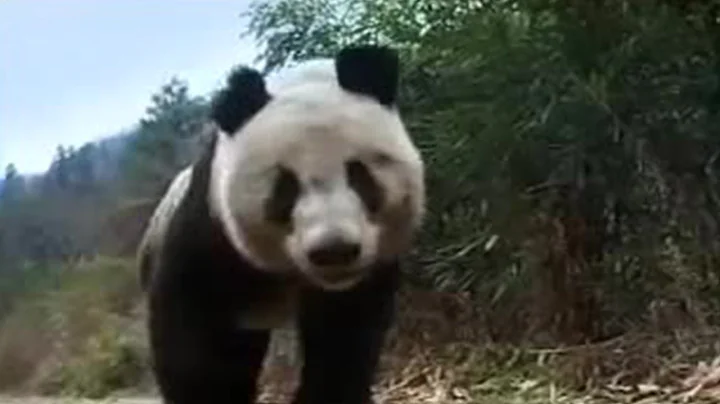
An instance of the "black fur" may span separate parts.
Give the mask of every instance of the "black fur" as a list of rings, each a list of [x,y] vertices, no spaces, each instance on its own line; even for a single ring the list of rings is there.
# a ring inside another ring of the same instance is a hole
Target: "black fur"
[[[265,205],[265,215],[267,220],[276,222],[282,224],[290,224],[291,215],[301,191],[299,181],[296,175],[291,171],[284,167],[277,167],[277,177],[272,192]]]
[[[153,260],[152,277],[148,279],[150,347],[154,373],[165,404],[219,403],[250,404],[256,402],[257,380],[269,341],[269,331],[254,331],[239,328],[239,315],[252,310],[258,297],[275,290],[285,282],[299,281],[262,272],[235,251],[216,220],[211,216],[208,198],[212,158],[215,145],[215,139],[194,166],[188,192],[170,221],[160,259]],[[391,322],[396,290],[399,284],[399,262],[376,263],[369,276],[351,290],[340,292],[327,292],[306,284],[301,285],[298,323],[304,360],[300,385],[292,404],[367,404],[385,333]],[[236,132],[269,98],[264,91],[264,84],[246,70],[237,74],[214,104],[213,117],[225,132]],[[382,88],[375,88],[372,80],[348,82],[358,90],[370,90],[383,99],[389,99]],[[376,72],[374,77],[381,77],[380,69],[394,70],[392,63],[365,63],[364,67]],[[345,52],[345,60],[338,62],[345,78],[350,73],[345,63],[361,55]],[[388,83],[387,77],[379,82]]]
[[[212,120],[225,132],[232,135],[253,115],[259,111],[271,98],[267,91],[264,79],[258,71],[244,66],[240,66],[232,71],[227,80],[227,86],[216,95],[212,102],[210,115]]]
[[[340,51],[335,60],[335,66],[339,83],[345,90],[373,97],[380,103],[387,106],[395,105],[399,78],[399,61],[397,53],[388,47],[372,46],[362,46],[348,47]]]
[[[359,196],[369,213],[373,214],[378,212],[382,206],[384,198],[384,192],[370,172],[365,164],[358,160],[350,160],[345,165],[349,185]]]
[[[237,313],[250,305],[254,295],[264,288],[270,288],[279,281],[254,270],[239,258],[208,213],[207,192],[211,155],[209,151],[195,166],[188,192],[169,225],[166,242],[158,265],[155,269],[149,292],[149,317],[150,343],[155,375],[163,398],[167,404],[226,402],[232,401],[249,403],[256,391],[255,382],[269,339],[269,333],[264,331],[243,331],[235,327]]]

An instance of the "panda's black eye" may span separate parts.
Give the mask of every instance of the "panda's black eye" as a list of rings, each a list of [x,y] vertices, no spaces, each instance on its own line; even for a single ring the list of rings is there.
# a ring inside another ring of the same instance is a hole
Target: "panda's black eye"
[[[265,207],[265,214],[267,219],[274,222],[285,224],[290,222],[292,211],[299,196],[300,192],[300,184],[298,179],[293,172],[283,167],[278,167],[278,173],[272,190],[270,196],[266,202]]]
[[[357,193],[367,209],[371,213],[376,213],[380,210],[383,200],[383,190],[376,180],[370,172],[365,164],[357,160],[351,160],[345,163],[348,182],[350,187]]]

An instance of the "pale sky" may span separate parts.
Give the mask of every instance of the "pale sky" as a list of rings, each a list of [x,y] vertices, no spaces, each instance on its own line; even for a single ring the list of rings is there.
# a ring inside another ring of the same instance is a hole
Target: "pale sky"
[[[240,63],[252,64],[257,51],[252,42],[238,39],[244,28],[239,15],[250,3],[246,0],[0,0],[0,173],[9,162],[14,162],[21,173],[40,173],[48,168],[58,144],[79,146],[88,141],[114,134],[135,124],[149,104],[151,94],[174,75],[188,82],[192,94],[203,95],[220,85],[231,66]]]

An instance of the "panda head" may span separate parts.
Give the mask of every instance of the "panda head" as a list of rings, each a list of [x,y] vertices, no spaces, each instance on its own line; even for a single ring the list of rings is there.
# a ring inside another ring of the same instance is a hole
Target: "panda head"
[[[226,86],[213,101],[211,116],[218,129],[211,171],[210,206],[235,248],[260,269],[277,272],[298,271],[313,284],[327,290],[341,290],[356,284],[374,264],[389,262],[407,250],[424,214],[424,167],[419,153],[411,141],[396,108],[399,67],[397,55],[388,48],[366,46],[344,48],[324,72],[316,69],[270,94],[262,75],[247,67],[235,69],[230,75]]]

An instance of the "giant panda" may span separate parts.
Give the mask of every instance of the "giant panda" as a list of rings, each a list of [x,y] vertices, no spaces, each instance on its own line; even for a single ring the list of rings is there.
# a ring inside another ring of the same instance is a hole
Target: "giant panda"
[[[293,404],[365,404],[371,401],[371,388],[385,334],[392,321],[395,293],[400,283],[400,261],[409,248],[425,213],[424,164],[400,117],[396,103],[400,67],[396,51],[382,46],[357,45],[342,49],[323,72],[317,69],[270,92],[262,74],[249,67],[236,67],[212,102],[210,116],[216,130],[202,156],[176,176],[151,218],[138,251],[141,283],[148,296],[148,326],[153,373],[164,403],[253,403],[257,396],[257,383],[272,329],[292,320],[298,329],[303,363]]]

